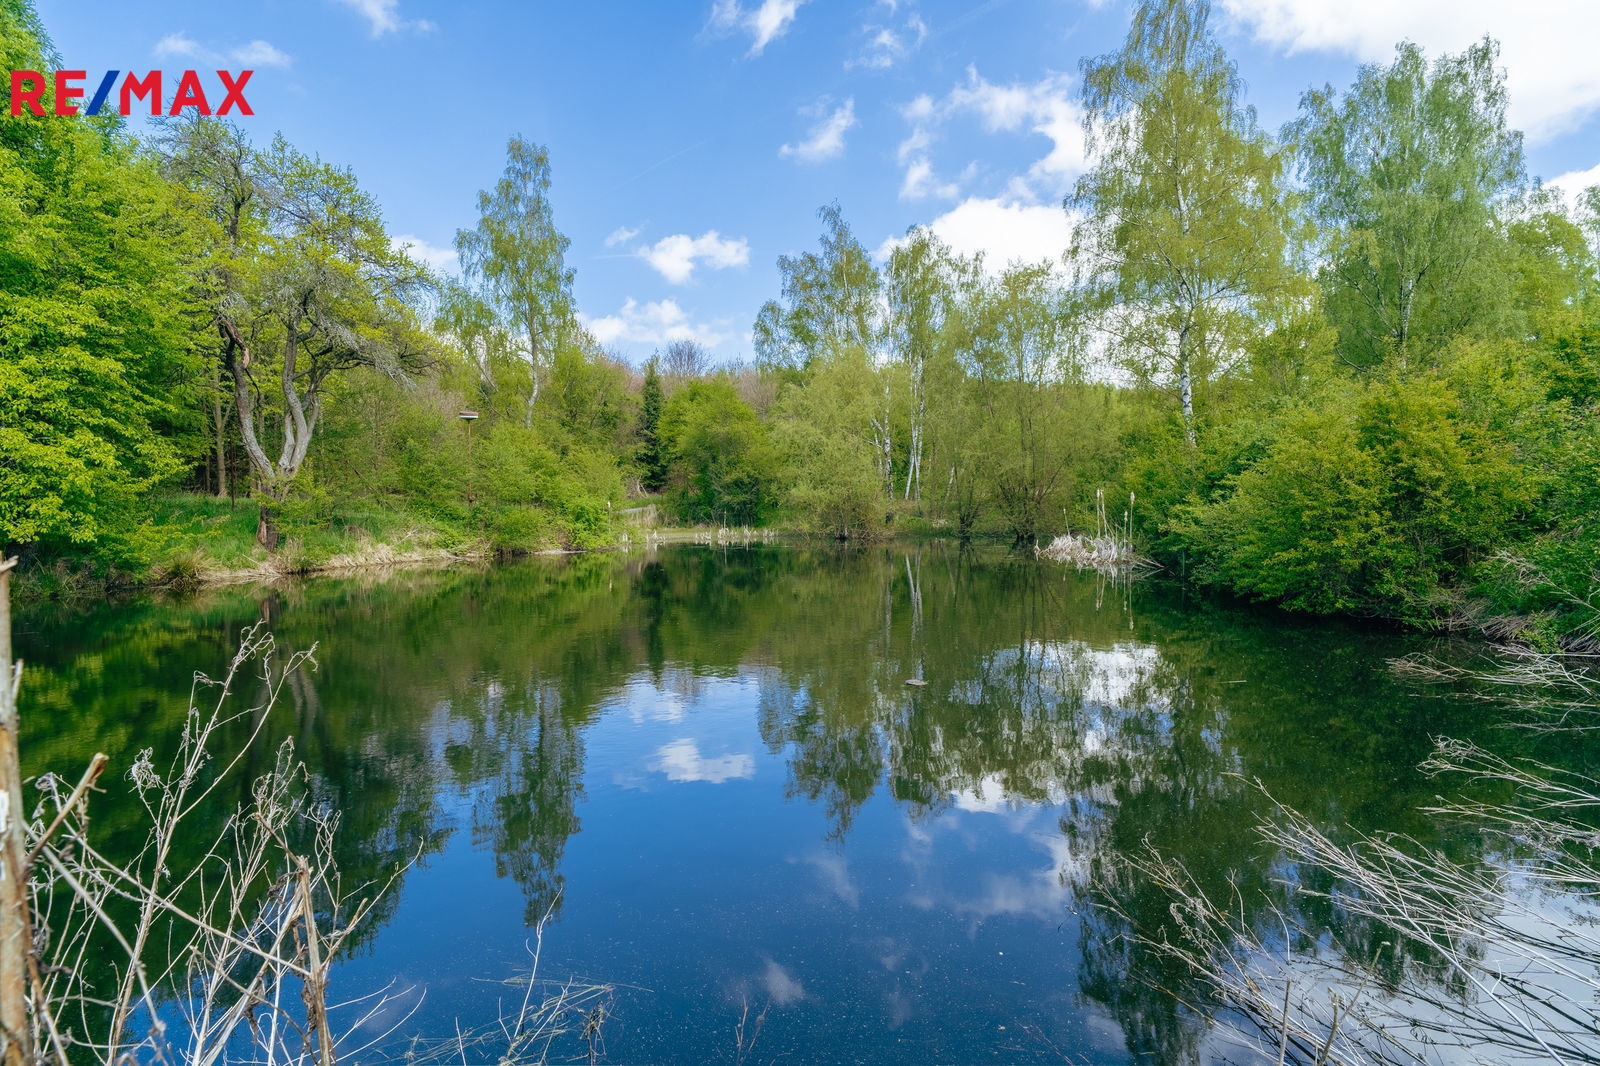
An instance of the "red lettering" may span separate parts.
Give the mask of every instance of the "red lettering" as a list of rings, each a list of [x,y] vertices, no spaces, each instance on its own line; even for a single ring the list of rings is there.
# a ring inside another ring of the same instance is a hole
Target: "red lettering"
[[[120,91],[120,113],[125,116],[130,115],[133,98],[142,98],[149,97],[150,114],[154,116],[161,114],[161,95],[162,71],[149,71],[143,80],[138,80],[131,71],[124,81]]]
[[[217,74],[228,94],[216,112],[219,116],[228,114],[232,106],[237,102],[241,115],[254,115],[243,94],[243,90],[253,74],[253,70],[243,70],[236,83],[228,71],[218,70]]]
[[[211,111],[196,71],[190,70],[184,72],[168,115],[178,115],[183,107],[195,107],[199,114],[209,116]]]
[[[10,116],[19,116],[25,103],[34,115],[43,116],[45,112],[40,101],[44,86],[44,79],[39,72],[24,70],[12,70],[10,78]],[[31,83],[31,88],[23,88],[24,81]]]
[[[84,97],[83,89],[72,86],[68,82],[80,80],[86,77],[86,70],[65,70],[56,72],[54,76],[55,100],[55,114],[59,116],[69,116],[79,114],[78,108],[70,103],[71,99]]]

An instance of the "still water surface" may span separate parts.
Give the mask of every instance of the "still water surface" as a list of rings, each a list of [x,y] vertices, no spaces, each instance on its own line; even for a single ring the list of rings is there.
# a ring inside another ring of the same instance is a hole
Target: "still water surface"
[[[288,683],[268,731],[294,740],[328,800],[344,813],[340,847],[347,876],[375,876],[421,852],[335,980],[346,996],[390,985],[427,993],[404,1030],[442,1035],[492,1021],[506,979],[528,970],[531,927],[549,909],[540,974],[617,985],[603,1046],[609,1062],[733,1062],[740,1011],[768,1011],[750,1062],[1184,1062],[1204,1047],[1206,1024],[1151,987],[1182,982],[1138,951],[1104,901],[1159,925],[1168,901],[1117,872],[1117,858],[1149,840],[1216,886],[1271,887],[1272,861],[1251,831],[1269,805],[1250,780],[1329,827],[1410,832],[1457,855],[1478,847],[1414,813],[1442,787],[1415,772],[1434,734],[1485,734],[1476,705],[1419,697],[1385,670],[1386,659],[1423,646],[1419,637],[1216,606],[1154,581],[1126,590],[1035,560],[935,545],[840,552],[790,547],[666,547],[649,554],[588,556],[207,592],[184,602],[147,600],[25,619],[18,646],[28,663],[24,743],[31,770],[73,771],[96,748],[123,766],[141,746],[170,750],[196,670],[220,674],[243,626],[267,618],[283,652],[315,647],[318,666]],[[101,803],[100,830],[130,833],[136,814],[119,781]],[[271,741],[256,748],[254,773],[271,762]]]

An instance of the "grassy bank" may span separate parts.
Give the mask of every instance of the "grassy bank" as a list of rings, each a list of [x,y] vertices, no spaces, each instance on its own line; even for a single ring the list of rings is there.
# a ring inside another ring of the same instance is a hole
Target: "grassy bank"
[[[767,541],[784,534],[777,529],[719,528],[610,522],[603,530],[585,529],[579,536],[549,513],[520,524],[515,537],[507,536],[506,526],[487,513],[460,520],[398,507],[379,507],[362,500],[324,508],[316,518],[286,516],[281,525],[283,539],[278,551],[269,552],[255,541],[260,509],[253,500],[231,501],[197,493],[169,493],[151,499],[149,519],[134,547],[118,556],[26,557],[15,582],[19,600],[75,598],[120,588],[202,586],[377,567],[573,551],[607,550],[662,543],[745,543]]]
[[[233,501],[192,493],[174,493],[154,498],[136,549],[117,559],[78,557],[25,559],[17,577],[20,598],[60,597],[92,593],[107,588],[154,586],[191,586],[374,566],[488,557],[497,552],[495,537],[467,522],[452,522],[401,508],[384,508],[361,502],[339,507],[314,520],[288,518],[283,524],[283,541],[277,552],[269,552],[255,541],[260,509],[252,500]],[[526,550],[562,548],[558,530],[526,546]]]

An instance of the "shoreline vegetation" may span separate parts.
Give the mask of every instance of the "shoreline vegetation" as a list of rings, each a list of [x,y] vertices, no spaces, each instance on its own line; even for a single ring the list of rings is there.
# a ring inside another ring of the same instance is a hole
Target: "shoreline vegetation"
[[[160,532],[162,546],[153,564],[140,571],[95,572],[64,560],[18,567],[13,574],[13,594],[21,604],[44,599],[64,601],[111,592],[159,589],[181,590],[400,567],[482,563],[522,557],[622,551],[663,544],[694,543],[718,545],[770,543],[781,538],[808,536],[804,531],[771,527],[741,527],[624,525],[609,540],[581,547],[557,542],[511,548],[496,546],[485,532],[442,525],[415,514],[370,512],[345,516],[328,527],[303,531],[290,527],[283,544],[270,553],[255,542],[256,506],[251,500],[233,502],[195,495],[166,497],[162,511],[184,516]]]
[[[20,581],[44,592],[125,582],[171,582],[616,546],[641,507],[655,524],[719,531],[781,529],[853,542],[909,533],[992,539],[1095,568],[1146,559],[1196,586],[1305,614],[1380,619],[1420,629],[1471,630],[1549,650],[1593,647],[1600,627],[1600,189],[1553,189],[1528,173],[1494,40],[1432,57],[1409,41],[1341,86],[1311,87],[1281,130],[1264,129],[1204,0],[1144,0],[1120,49],[1079,63],[1086,164],[1063,199],[1072,239],[1052,260],[1002,263],[952,247],[924,225],[870,251],[837,201],[820,207],[818,243],[777,257],[775,295],[756,310],[742,358],[717,360],[690,336],[668,335],[644,365],[602,342],[575,306],[572,243],[561,231],[559,161],[538,141],[515,133],[453,241],[460,272],[439,274],[410,253],[356,173],[303,147],[211,117],[167,118],[136,131],[116,115],[0,115],[1,271],[0,548],[22,560]],[[0,51],[11,70],[49,69],[54,47],[29,0],[0,0]]]

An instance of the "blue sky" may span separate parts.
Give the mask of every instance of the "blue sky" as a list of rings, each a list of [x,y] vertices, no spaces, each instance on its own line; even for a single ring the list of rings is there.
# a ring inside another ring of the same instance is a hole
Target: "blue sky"
[[[1059,200],[1084,165],[1076,99],[1078,61],[1119,45],[1131,6],[1120,0],[705,0],[637,3],[398,0],[277,0],[201,5],[173,0],[36,0],[66,66],[97,71],[254,66],[246,128],[264,142],[279,130],[302,149],[352,168],[417,254],[449,271],[454,231],[473,224],[476,192],[498,178],[507,139],[516,132],[551,148],[557,223],[570,238],[579,312],[599,339],[636,364],[663,342],[693,336],[726,360],[749,355],[749,328],[760,303],[777,292],[776,256],[815,244],[818,205],[837,199],[862,242],[876,250],[914,224],[928,224],[963,251],[986,250],[993,262],[1059,253],[1069,227]],[[1528,132],[1529,172],[1573,186],[1600,181],[1600,69],[1591,52],[1600,35],[1600,2],[1539,0],[1217,0],[1216,20],[1264,122],[1274,128],[1292,116],[1300,91],[1312,85],[1349,83],[1359,62],[1385,59],[1403,36],[1437,54],[1489,33],[1501,39],[1515,123]]]

